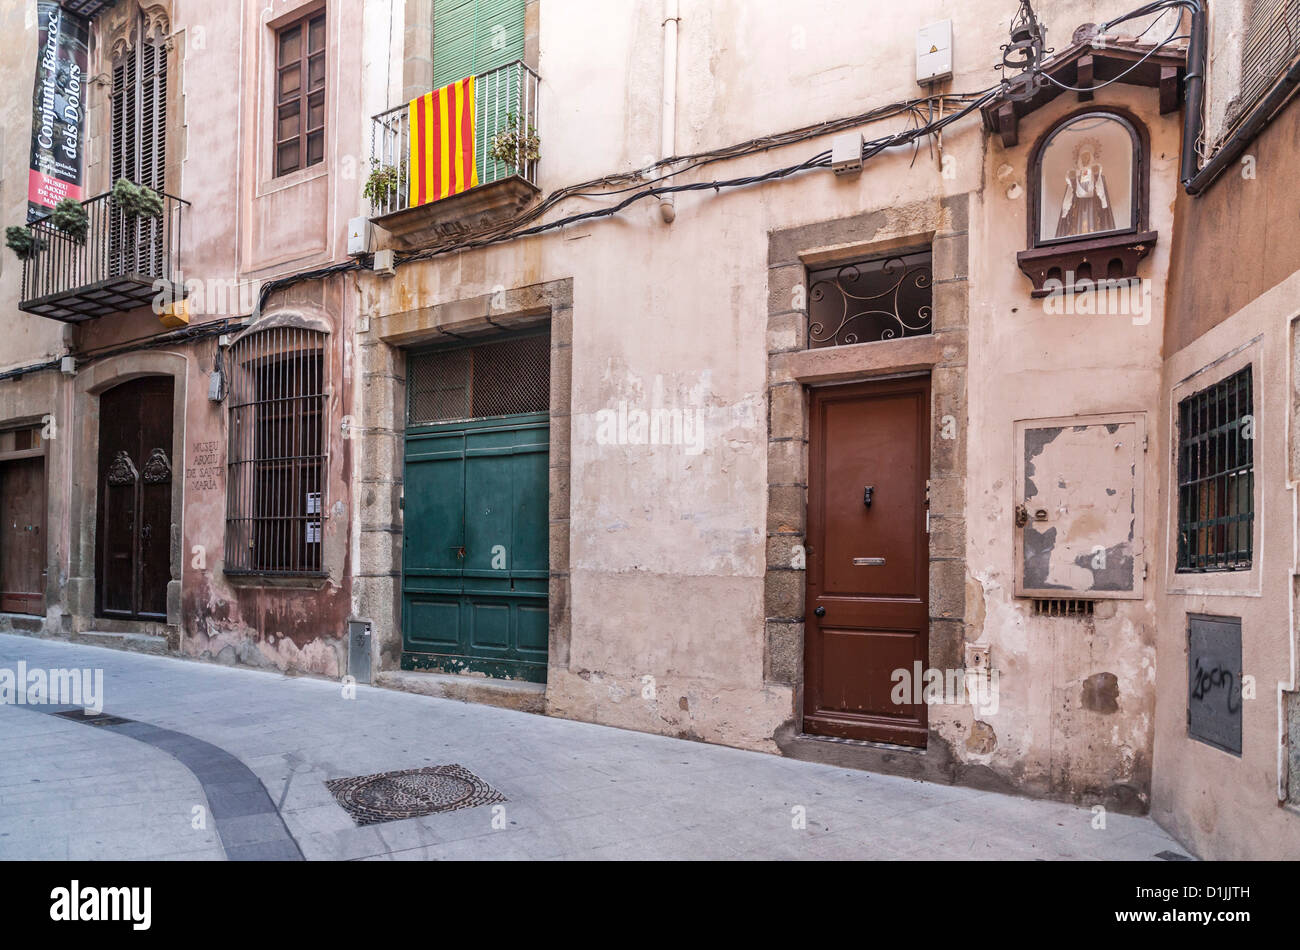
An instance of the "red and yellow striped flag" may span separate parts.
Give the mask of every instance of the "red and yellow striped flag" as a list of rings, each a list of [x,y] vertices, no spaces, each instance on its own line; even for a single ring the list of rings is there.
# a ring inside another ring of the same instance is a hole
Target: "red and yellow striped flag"
[[[410,160],[409,206],[413,207],[442,199],[478,185],[475,151],[475,77],[471,76],[409,102]]]

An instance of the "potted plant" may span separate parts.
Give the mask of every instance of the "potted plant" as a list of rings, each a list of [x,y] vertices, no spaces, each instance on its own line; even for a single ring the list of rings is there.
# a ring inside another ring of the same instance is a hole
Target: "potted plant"
[[[6,228],[6,246],[10,248],[20,260],[26,261],[45,248],[45,242],[35,234],[29,226],[15,225]]]
[[[134,184],[125,179],[118,179],[111,192],[111,200],[119,210],[132,217],[161,217],[163,213],[163,202],[158,193],[147,187]]]
[[[375,159],[371,159],[373,167],[363,187],[363,196],[369,200],[373,209],[389,209],[393,198],[398,192],[402,182],[406,180],[406,163],[402,162],[397,165],[386,165]]]
[[[540,160],[540,141],[536,128],[530,123],[524,128],[516,113],[510,112],[507,121],[507,127],[493,137],[489,154],[491,158],[508,166],[517,173],[522,167]]]
[[[52,224],[78,244],[84,244],[88,231],[88,215],[84,206],[73,198],[65,198],[58,202],[51,213],[50,218]]]

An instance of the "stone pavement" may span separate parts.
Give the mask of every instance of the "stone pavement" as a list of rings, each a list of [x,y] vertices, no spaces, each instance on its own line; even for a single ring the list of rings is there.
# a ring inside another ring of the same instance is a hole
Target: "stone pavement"
[[[1093,830],[1093,812],[1071,806],[908,780],[494,708],[365,687],[346,700],[338,683],[0,634],[0,668],[103,669],[105,714],[130,720],[93,725],[53,715],[51,707],[0,705],[0,858],[5,859],[451,859],[1150,859],[1186,851],[1149,820],[1110,813],[1104,830]],[[461,765],[504,796],[506,802],[359,827],[335,800],[325,781],[440,765]]]

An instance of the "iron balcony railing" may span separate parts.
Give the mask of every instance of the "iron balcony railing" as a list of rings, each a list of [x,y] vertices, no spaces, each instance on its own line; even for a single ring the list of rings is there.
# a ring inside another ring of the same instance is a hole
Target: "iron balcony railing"
[[[24,263],[20,310],[73,322],[133,309],[150,303],[159,294],[158,281],[178,286],[181,281],[180,249],[183,208],[189,203],[170,195],[160,194],[164,210],[160,216],[136,215],[119,208],[108,192],[81,202],[88,216],[85,238],[58,229],[48,214],[29,225],[36,239],[35,249]]]
[[[516,61],[475,77],[476,116],[474,149],[480,187],[517,174],[536,186],[537,160],[529,160],[524,147],[536,127],[537,104],[540,81],[538,74],[521,61]],[[409,103],[372,117],[371,169],[394,169],[393,186],[372,205],[372,214],[378,218],[410,207],[410,146]],[[501,161],[492,157],[493,147],[499,136],[512,130],[516,133],[514,141],[518,144],[513,161]]]

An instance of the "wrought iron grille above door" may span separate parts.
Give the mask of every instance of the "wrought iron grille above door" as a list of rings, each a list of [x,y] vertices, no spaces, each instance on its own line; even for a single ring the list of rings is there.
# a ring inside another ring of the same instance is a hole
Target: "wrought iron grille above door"
[[[807,337],[807,348],[823,348],[930,334],[933,328],[931,251],[926,251],[871,259],[809,272],[809,319]]]
[[[412,354],[408,361],[408,425],[418,426],[550,411],[550,338],[548,333],[508,338],[502,341]]]

